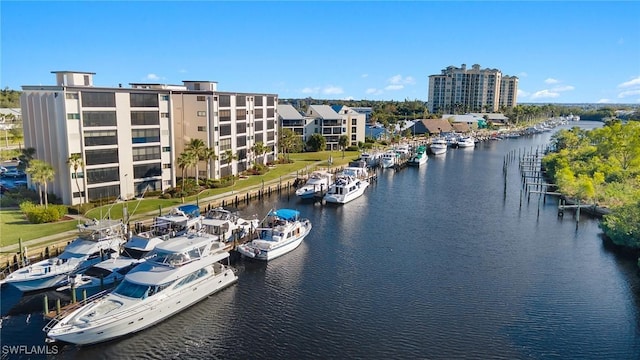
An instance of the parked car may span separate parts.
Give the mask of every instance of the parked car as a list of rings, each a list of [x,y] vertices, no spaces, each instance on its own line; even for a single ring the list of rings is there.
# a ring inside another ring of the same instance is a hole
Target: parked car
[[[26,173],[24,171],[12,169],[13,170],[9,170],[3,173],[2,174],[3,177],[12,178],[18,178],[25,177],[26,175]]]

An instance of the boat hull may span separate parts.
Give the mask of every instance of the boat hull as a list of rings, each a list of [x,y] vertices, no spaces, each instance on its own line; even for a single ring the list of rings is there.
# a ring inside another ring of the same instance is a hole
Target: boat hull
[[[26,280],[6,281],[6,283],[16,288],[22,292],[28,292],[41,290],[51,288],[65,284],[67,282],[68,272],[58,274],[53,274],[50,276],[45,277],[33,278]]]
[[[263,261],[267,261],[275,259],[292,251],[298,247],[309,233],[311,229],[311,225],[308,225],[305,230],[305,232],[298,237],[292,241],[284,244],[273,249],[266,250],[253,247],[249,244],[242,245],[237,247],[236,250],[241,254],[247,257]]]
[[[148,303],[142,302],[129,311],[126,316],[114,316],[112,320],[93,326],[83,328],[76,326],[55,326],[47,332],[47,336],[54,340],[80,345],[87,345],[99,343],[111,340],[143,330],[172,316],[202,300],[208,296],[221,290],[235,283],[237,278],[232,269],[227,268],[224,272],[214,275],[200,282],[195,286],[186,287],[178,293],[172,293]],[[75,316],[73,312],[69,317]]]
[[[324,200],[328,203],[345,204],[363,195],[365,191],[369,184],[369,183],[364,181],[360,183],[364,185],[349,193],[344,195],[330,194],[325,195]]]

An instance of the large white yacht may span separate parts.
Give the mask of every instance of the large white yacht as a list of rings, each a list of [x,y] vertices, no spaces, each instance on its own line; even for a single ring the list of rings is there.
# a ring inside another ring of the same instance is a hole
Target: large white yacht
[[[457,142],[457,146],[460,148],[471,148],[475,147],[475,140],[473,137],[469,136],[463,136],[465,137],[460,137]]]
[[[238,211],[234,209],[226,207],[217,207],[208,211],[207,214],[202,221],[203,231],[218,236],[222,242],[231,242],[246,236],[259,225],[259,219],[254,219],[248,220],[240,217]]]
[[[315,171],[310,174],[308,179],[304,185],[296,190],[296,195],[303,199],[310,199],[328,189],[330,185],[333,181],[333,174],[326,171]]]
[[[400,154],[395,151],[396,150],[390,149],[383,153],[380,158],[381,160],[381,164],[382,168],[390,168],[394,166],[398,163],[400,156]]]
[[[344,204],[349,202],[364,194],[364,192],[369,185],[366,169],[358,167],[347,167],[342,172],[337,175],[336,180],[329,189],[323,200],[330,203],[339,203]]]
[[[408,161],[408,165],[415,166],[419,166],[425,164],[428,160],[427,149],[425,145],[419,145]]]
[[[232,269],[218,262],[230,256],[222,244],[215,235],[199,232],[176,237],[158,245],[154,251],[155,256],[138,265],[126,275],[123,281],[108,295],[91,301],[68,314],[61,314],[43,328],[49,339],[82,345],[103,342],[139,331],[155,324],[177,313],[210,295],[236,282],[237,278]]]
[[[280,209],[276,210],[271,210],[263,222],[267,226],[256,229],[256,238],[250,242],[238,246],[236,250],[243,255],[248,257],[266,261],[274,259],[291,251],[298,247],[311,230],[312,226],[311,222],[307,219],[300,218],[300,212],[292,209]]]
[[[174,236],[186,234],[188,232],[199,229],[201,225],[202,217],[198,206],[190,204],[176,207],[171,209],[168,214],[160,216],[155,218],[153,226],[157,233],[166,233],[173,237]]]
[[[81,272],[93,265],[112,257],[113,254],[117,254],[126,240],[124,223],[120,220],[94,220],[77,226],[79,233],[77,238],[69,244],[59,256],[37,262],[13,272],[2,281],[15,287],[24,292],[41,290],[62,285],[68,281],[68,275],[74,272]]]

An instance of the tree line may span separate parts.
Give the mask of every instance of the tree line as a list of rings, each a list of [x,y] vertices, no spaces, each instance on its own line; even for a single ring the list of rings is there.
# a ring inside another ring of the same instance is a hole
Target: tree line
[[[613,243],[636,250],[640,250],[640,121],[631,121],[624,123],[618,120],[606,122],[603,127],[587,131],[576,127],[566,130],[561,130],[552,136],[553,151],[544,157],[542,163],[547,173],[558,187],[561,193],[571,198],[610,209],[611,213],[603,216],[600,226],[605,234]]]

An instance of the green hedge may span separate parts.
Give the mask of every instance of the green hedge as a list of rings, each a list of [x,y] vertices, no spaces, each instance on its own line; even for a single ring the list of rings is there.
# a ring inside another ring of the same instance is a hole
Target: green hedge
[[[20,208],[30,222],[35,224],[46,223],[54,222],[59,220],[64,217],[67,213],[68,209],[65,205],[50,205],[46,208],[40,205],[36,205],[28,201],[20,203]]]

